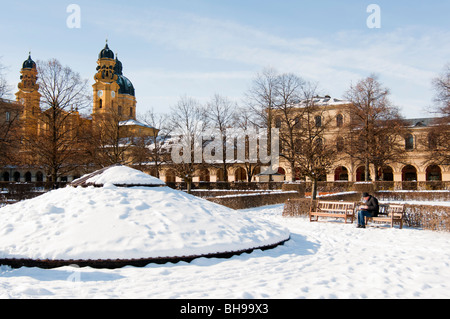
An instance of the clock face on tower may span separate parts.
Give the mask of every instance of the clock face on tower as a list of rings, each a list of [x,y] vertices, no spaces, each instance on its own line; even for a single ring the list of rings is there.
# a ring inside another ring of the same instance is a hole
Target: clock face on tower
[[[113,91],[111,91],[111,95],[113,99],[115,96],[115,92]]]
[[[104,91],[100,90],[98,92],[98,97],[102,98],[101,97],[103,96],[103,92]]]

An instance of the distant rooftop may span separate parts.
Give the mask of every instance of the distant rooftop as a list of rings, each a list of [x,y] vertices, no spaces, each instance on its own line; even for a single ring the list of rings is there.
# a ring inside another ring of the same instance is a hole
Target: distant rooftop
[[[154,128],[150,126],[133,119],[127,119],[129,120],[119,122],[119,126],[133,126],[131,125],[145,127],[150,128]]]
[[[341,99],[333,98],[327,95],[328,96],[322,97],[317,96],[312,99],[312,101],[315,105],[322,106],[344,105],[350,103],[350,101]],[[297,105],[297,107],[302,107],[306,106],[308,102],[311,102],[308,100],[301,100]]]
[[[426,127],[434,125],[434,123],[437,118],[417,118],[413,119],[405,119],[405,121],[409,127]]]

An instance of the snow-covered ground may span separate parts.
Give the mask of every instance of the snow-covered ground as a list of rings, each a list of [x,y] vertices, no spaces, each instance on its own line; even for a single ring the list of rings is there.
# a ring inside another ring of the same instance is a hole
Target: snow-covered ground
[[[150,265],[143,268],[127,267],[116,270],[69,267],[47,270],[36,268],[11,269],[2,265],[0,269],[0,298],[7,298],[194,298],[216,298],[225,299],[234,298],[351,298],[450,298],[450,234],[406,228],[378,228],[356,229],[355,225],[338,222],[327,222],[311,223],[305,218],[285,218],[281,216],[283,204],[246,210],[246,213],[286,227],[291,231],[291,239],[283,245],[271,250],[254,252],[226,259],[211,259],[201,258],[189,263],[181,262],[176,264]]]

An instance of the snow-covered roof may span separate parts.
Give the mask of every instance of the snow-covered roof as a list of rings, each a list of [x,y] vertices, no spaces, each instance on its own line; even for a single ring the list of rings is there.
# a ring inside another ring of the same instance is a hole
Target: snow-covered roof
[[[154,128],[150,126],[136,120],[132,119],[127,119],[129,120],[119,122],[119,126],[139,126],[149,128]]]
[[[313,99],[309,100],[303,100],[299,102],[296,106],[299,107],[303,107],[311,104],[311,102],[318,106],[331,106],[346,105],[351,103],[351,102],[347,100],[343,100],[327,96],[325,97],[314,97]]]
[[[107,167],[85,175],[75,180],[71,184],[71,186],[102,186],[112,184],[118,186],[162,186],[166,184],[163,181],[157,178],[132,168],[121,165],[112,165],[114,166]]]

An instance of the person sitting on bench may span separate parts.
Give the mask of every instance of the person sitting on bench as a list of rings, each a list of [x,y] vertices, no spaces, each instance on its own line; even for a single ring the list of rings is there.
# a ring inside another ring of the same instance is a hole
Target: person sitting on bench
[[[365,205],[360,206],[361,210],[358,213],[358,224],[357,228],[365,228],[365,217],[377,217],[379,212],[379,206],[377,198],[376,198],[365,192],[364,194],[363,192],[363,197],[365,204]]]

